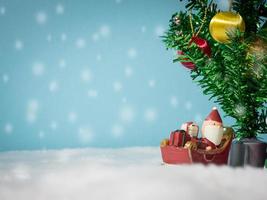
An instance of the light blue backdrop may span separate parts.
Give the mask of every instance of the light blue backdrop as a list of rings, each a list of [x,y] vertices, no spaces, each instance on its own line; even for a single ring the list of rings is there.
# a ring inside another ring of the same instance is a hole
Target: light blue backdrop
[[[59,1],[47,0],[1,0],[0,5],[0,24],[1,28],[0,47],[0,93],[1,97],[0,112],[0,150],[38,149],[84,147],[121,147],[130,146],[159,145],[160,140],[168,136],[170,131],[179,128],[182,122],[194,120],[201,125],[202,121],[214,106],[190,78],[189,71],[177,63],[173,64],[174,53],[166,50],[159,37],[168,26],[168,22],[172,14],[182,8],[184,4],[177,0],[63,0]],[[225,123],[230,125],[233,121],[224,118]]]

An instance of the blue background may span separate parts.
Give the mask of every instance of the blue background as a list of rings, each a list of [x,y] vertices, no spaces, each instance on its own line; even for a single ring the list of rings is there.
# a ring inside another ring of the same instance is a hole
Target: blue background
[[[83,147],[98,147],[157,146],[162,138],[168,137],[170,131],[179,128],[183,122],[194,120],[200,125],[213,106],[216,106],[203,95],[201,90],[190,78],[189,71],[178,63],[172,64],[175,52],[167,51],[160,37],[168,26],[168,22],[172,14],[184,8],[184,3],[177,0],[65,0],[58,1],[46,0],[0,1],[0,24],[1,28],[0,47],[0,93],[1,97],[0,112],[0,150],[41,149]],[[233,120],[224,118],[225,124],[231,125]]]

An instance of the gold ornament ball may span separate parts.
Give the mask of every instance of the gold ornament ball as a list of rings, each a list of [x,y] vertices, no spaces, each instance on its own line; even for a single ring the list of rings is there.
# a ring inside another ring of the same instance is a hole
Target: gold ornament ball
[[[229,38],[227,34],[232,32],[236,30],[234,29],[238,29],[242,32],[246,31],[245,30],[245,23],[241,16],[237,13],[229,12],[219,12],[213,17],[209,25],[209,30],[211,35],[217,42],[222,43],[227,43],[229,42]]]

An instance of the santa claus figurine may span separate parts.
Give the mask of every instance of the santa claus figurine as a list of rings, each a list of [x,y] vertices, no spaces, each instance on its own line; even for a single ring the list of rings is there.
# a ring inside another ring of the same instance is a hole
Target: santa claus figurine
[[[197,138],[198,134],[199,128],[197,124],[193,122],[185,122],[187,123],[183,123],[181,127],[181,129],[185,131],[186,133],[190,135],[191,138]]]
[[[201,142],[202,142],[206,150],[209,150],[217,148],[218,145],[220,145],[222,139],[223,133],[223,125],[222,120],[218,111],[216,107],[214,107],[209,115],[208,115],[203,123],[202,128],[202,138]]]

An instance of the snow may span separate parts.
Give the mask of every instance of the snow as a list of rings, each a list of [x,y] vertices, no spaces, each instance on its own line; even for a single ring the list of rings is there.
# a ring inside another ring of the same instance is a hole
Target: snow
[[[88,92],[88,97],[93,98],[99,97],[98,96],[98,91],[95,89],[89,89]]]
[[[9,75],[7,74],[3,74],[2,78],[4,83],[7,83],[9,80]]]
[[[153,122],[157,119],[158,115],[157,110],[154,108],[147,108],[144,113],[144,117],[145,121],[149,122]]]
[[[69,111],[68,117],[68,121],[71,123],[75,123],[77,119],[77,115],[76,112],[72,112],[74,111],[70,112]]]
[[[127,52],[128,57],[131,59],[132,59],[136,58],[137,54],[137,50],[134,48],[129,48]]]
[[[91,142],[93,138],[94,132],[91,127],[85,126],[81,126],[83,127],[80,127],[78,131],[78,135],[79,139],[82,144],[87,144]]]
[[[148,81],[148,84],[150,88],[154,88],[156,84],[156,81],[152,79]]]
[[[2,6],[1,8],[0,6],[0,13],[1,15],[5,15],[6,12],[6,8]]]
[[[100,27],[99,34],[104,38],[106,38],[110,36],[111,35],[111,31],[109,26],[107,25],[103,25]]]
[[[118,124],[114,124],[111,131],[113,137],[117,138],[122,136],[124,132],[124,127],[122,125]]]
[[[54,131],[57,130],[58,126],[58,123],[56,121],[52,121],[50,124],[50,128]]]
[[[155,29],[155,35],[158,37],[163,35],[165,30],[163,27],[164,26],[158,25]]]
[[[90,69],[88,68],[86,68],[82,70],[80,74],[81,74],[81,78],[83,82],[88,82],[92,80],[93,75]]]
[[[81,49],[85,47],[86,45],[86,40],[83,38],[79,38],[77,39],[75,44],[78,49]]]
[[[170,99],[170,103],[172,107],[176,108],[177,107],[179,103],[176,96],[172,96]]]
[[[15,42],[15,46],[14,44],[16,50],[18,50],[18,51],[23,49],[24,48],[24,44],[21,40],[17,39]]]
[[[189,111],[192,109],[192,103],[189,101],[188,100],[185,104],[185,109]]]
[[[113,84],[113,88],[115,92],[120,92],[122,90],[123,86],[121,82],[119,81],[115,81]]]
[[[44,74],[45,68],[44,64],[41,62],[36,62],[33,64],[32,71],[35,77],[36,76],[42,76]]]
[[[38,113],[39,107],[39,102],[35,99],[33,99],[29,101],[27,106],[26,113],[26,118],[29,123],[34,123],[36,121]]]
[[[8,123],[5,124],[4,130],[6,134],[11,134],[13,131],[13,125],[12,124],[8,122]]]
[[[49,83],[49,88],[50,92],[52,92],[53,93],[58,91],[59,89],[59,85],[58,81],[54,80]]]
[[[61,4],[57,4],[56,7],[56,14],[60,15],[64,14],[64,6]]]
[[[133,122],[135,118],[135,111],[133,107],[129,105],[126,105],[121,108],[119,113],[120,119],[122,122],[129,123]]]
[[[47,19],[47,15],[45,11],[38,11],[36,14],[35,19],[36,17],[36,22],[40,25],[42,25],[46,23]]]
[[[0,153],[0,200],[26,200],[30,199],[47,200],[59,200],[57,199],[68,200],[72,199],[81,200],[86,200],[90,199],[95,200],[122,200],[151,199],[155,200],[170,199],[210,199],[223,200],[228,199],[233,200],[240,199],[245,200],[249,199],[260,200],[265,199],[266,195],[266,187],[267,177],[266,170],[253,168],[238,168],[234,169],[226,166],[219,167],[211,165],[210,166],[196,165],[161,165],[160,151],[158,147],[137,147],[133,148],[111,149],[96,149],[92,148],[82,149],[75,149],[32,151],[10,152]]]

